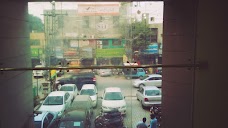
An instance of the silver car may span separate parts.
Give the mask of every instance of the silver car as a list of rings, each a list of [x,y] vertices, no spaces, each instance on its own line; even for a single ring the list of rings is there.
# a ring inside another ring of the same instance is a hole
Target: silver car
[[[139,100],[142,106],[142,108],[150,107],[156,104],[161,104],[161,99],[162,95],[161,91],[158,87],[154,86],[143,86],[138,89],[140,90],[137,90],[136,94],[137,100]]]

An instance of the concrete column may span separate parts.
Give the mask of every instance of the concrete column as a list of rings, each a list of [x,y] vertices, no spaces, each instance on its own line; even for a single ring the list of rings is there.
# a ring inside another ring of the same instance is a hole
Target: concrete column
[[[25,67],[26,68],[31,67],[31,56],[29,38],[28,23],[29,25],[28,16],[28,7],[27,2],[20,2],[22,1],[14,2],[7,2],[5,1],[0,3],[0,40],[1,44],[0,51],[0,68],[21,68]],[[1,106],[0,113],[0,128],[10,128],[31,127],[31,122],[33,118],[33,101],[32,78],[32,71],[26,71],[23,70],[19,71],[0,71],[0,100]]]

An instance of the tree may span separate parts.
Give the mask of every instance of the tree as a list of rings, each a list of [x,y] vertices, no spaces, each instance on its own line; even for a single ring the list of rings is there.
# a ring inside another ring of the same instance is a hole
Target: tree
[[[29,21],[29,31],[32,32],[44,32],[44,25],[39,17],[34,16],[30,14],[29,15],[28,17]]]
[[[150,37],[153,33],[150,29],[148,23],[147,25],[146,20],[144,20],[140,22],[135,22],[131,24],[130,25],[126,23],[122,23],[120,29],[121,35],[122,33],[122,38],[127,39],[127,42],[129,43],[125,44],[129,46],[127,47],[131,47],[132,51],[141,51],[147,48],[147,47],[150,43]]]
[[[150,30],[149,26],[144,19],[142,22],[136,22],[131,25],[132,27],[131,33],[132,35],[132,50],[135,51],[141,51],[147,48],[150,43],[150,35],[152,35],[152,31]]]

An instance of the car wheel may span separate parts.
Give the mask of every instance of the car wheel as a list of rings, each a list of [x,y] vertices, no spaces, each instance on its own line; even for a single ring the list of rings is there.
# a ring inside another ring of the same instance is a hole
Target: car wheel
[[[139,84],[139,88],[144,87],[142,86],[146,86],[143,84]]]

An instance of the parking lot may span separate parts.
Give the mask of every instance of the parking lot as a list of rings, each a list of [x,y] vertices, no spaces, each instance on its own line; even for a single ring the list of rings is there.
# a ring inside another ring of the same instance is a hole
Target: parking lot
[[[98,104],[96,108],[94,109],[94,113],[92,121],[92,127],[94,127],[94,123],[93,123],[96,116],[98,116],[101,110],[101,99],[103,92],[106,87],[120,87],[125,97],[125,99],[127,103],[127,112],[125,116],[124,117],[124,124],[129,128],[134,128],[137,122],[141,120],[144,116],[145,117],[147,118],[147,122],[149,125],[149,114],[150,114],[149,110],[145,109],[142,109],[142,107],[140,103],[136,98],[136,92],[138,88],[133,87],[132,85],[132,81],[131,79],[129,80],[125,79],[123,76],[119,76],[115,75],[116,76],[101,77],[97,75],[96,78],[97,82],[98,96]],[[41,79],[34,79],[34,81],[33,83],[36,87],[38,82],[38,88],[42,82],[44,82],[43,78],[39,78]],[[61,77],[65,77],[67,76],[63,76]]]

